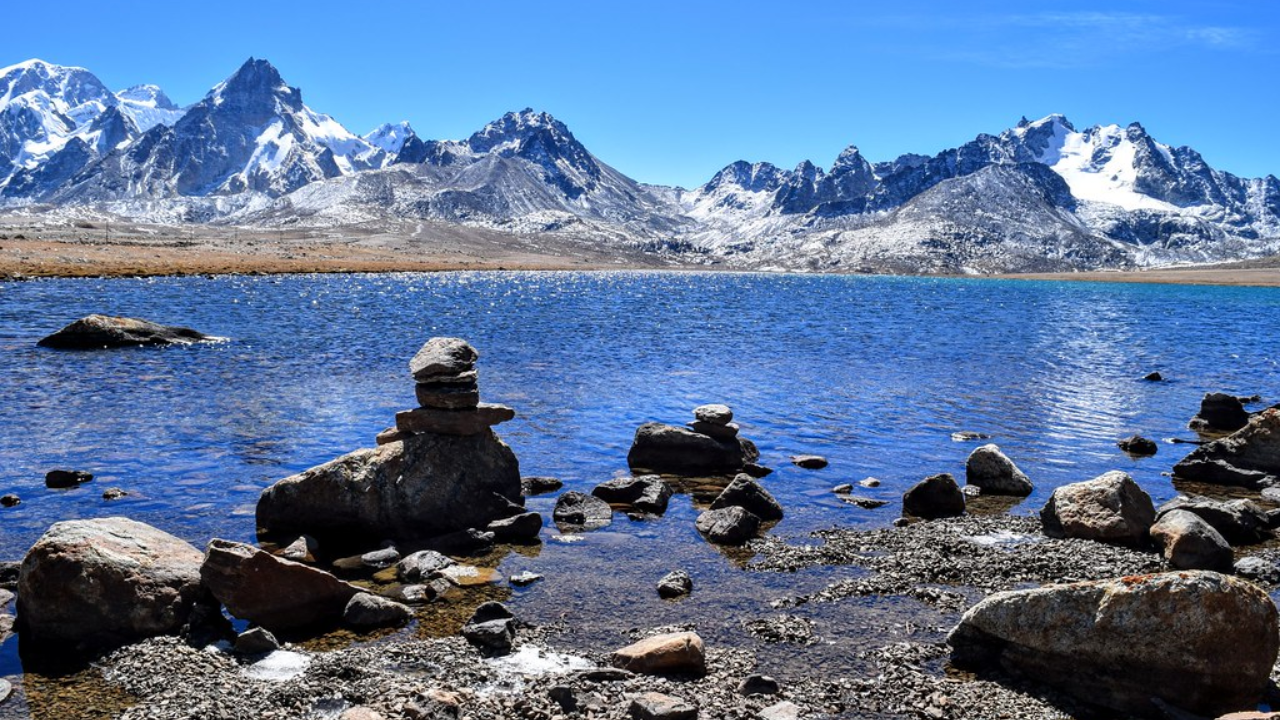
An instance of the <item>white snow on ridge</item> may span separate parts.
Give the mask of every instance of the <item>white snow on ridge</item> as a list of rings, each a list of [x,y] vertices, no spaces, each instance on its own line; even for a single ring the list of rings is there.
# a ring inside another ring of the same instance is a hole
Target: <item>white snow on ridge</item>
[[[1064,179],[1077,199],[1116,205],[1130,211],[1143,209],[1176,212],[1182,210],[1176,206],[1141,193],[1135,189],[1137,171],[1135,166],[1136,148],[1117,124],[1097,127],[1085,132],[1067,133],[1056,152],[1058,156],[1056,162],[1047,164]]]

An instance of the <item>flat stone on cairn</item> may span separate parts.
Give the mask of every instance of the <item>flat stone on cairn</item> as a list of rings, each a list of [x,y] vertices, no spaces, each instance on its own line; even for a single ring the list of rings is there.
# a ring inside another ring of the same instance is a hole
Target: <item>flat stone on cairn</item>
[[[474,367],[479,353],[463,339],[438,337],[427,341],[410,362],[410,370],[416,382],[415,395],[421,407],[396,414],[396,428],[405,433],[433,433],[464,436],[482,433],[490,427],[514,418],[514,411],[506,406],[479,403],[478,372]]]

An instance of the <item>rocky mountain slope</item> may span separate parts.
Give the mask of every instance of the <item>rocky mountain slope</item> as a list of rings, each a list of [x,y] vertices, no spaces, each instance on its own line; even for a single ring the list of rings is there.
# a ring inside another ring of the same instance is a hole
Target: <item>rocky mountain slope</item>
[[[1038,271],[1122,267],[1247,258],[1280,253],[1280,182],[1274,176],[1247,180],[1213,168],[1193,149],[1159,144],[1138,124],[1078,129],[1056,114],[928,156],[909,154],[887,162],[871,162],[851,145],[826,169],[807,161],[789,171],[767,163],[734,162],[701,187],[689,190],[640,184],[596,158],[559,120],[531,109],[506,114],[462,141],[421,139],[407,123],[386,124],[360,137],[329,117],[310,109],[267,61],[251,59],[197,103],[180,110],[154,85],[113,93],[88,71],[31,60],[0,71],[0,206],[58,214],[100,213],[147,222],[336,228],[419,222],[448,223],[525,236],[554,237],[629,252],[640,250],[688,263],[828,271],[960,272]]]

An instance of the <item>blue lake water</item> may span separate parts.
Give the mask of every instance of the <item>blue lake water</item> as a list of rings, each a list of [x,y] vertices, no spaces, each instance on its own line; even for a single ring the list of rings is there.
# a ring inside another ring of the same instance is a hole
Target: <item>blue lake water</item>
[[[0,492],[21,495],[21,506],[0,510],[0,560],[17,560],[51,522],[72,518],[127,514],[204,546],[210,537],[252,540],[254,504],[261,490],[274,481],[372,442],[397,411],[416,405],[406,362],[431,335],[461,336],[478,348],[482,399],[514,406],[519,416],[496,429],[520,459],[522,474],[556,476],[580,491],[626,471],[625,456],[636,427],[649,420],[684,423],[699,403],[726,402],[775,473],[763,481],[788,510],[773,532],[794,539],[826,526],[883,526],[898,515],[901,492],[926,475],[949,471],[962,478],[965,457],[976,445],[952,441],[955,430],[986,432],[1036,482],[1037,492],[1013,512],[1034,512],[1055,486],[1119,468],[1131,473],[1159,502],[1175,493],[1164,473],[1189,448],[1162,443],[1157,457],[1136,461],[1117,450],[1115,440],[1135,432],[1157,439],[1194,436],[1184,428],[1206,390],[1260,395],[1275,403],[1280,387],[1280,290],[1266,289],[949,279],[650,272],[552,273],[481,273],[53,280],[0,284]],[[623,518],[578,544],[545,543],[539,552],[509,555],[501,569],[543,572],[548,579],[512,599],[532,621],[607,613],[618,627],[720,617],[729,641],[742,631],[724,618],[737,602],[766,603],[768,593],[831,580],[820,574],[760,578],[701,542],[692,525],[696,512],[682,495],[663,520],[640,523]],[[183,347],[71,352],[38,349],[35,341],[72,320],[96,311],[194,327],[229,340]],[[650,596],[653,581],[678,565],[714,586],[678,607]],[[892,502],[873,512],[840,503],[829,488],[869,476],[882,479],[882,487],[858,492]],[[92,471],[96,480],[70,492],[44,489],[43,475],[53,467]],[[798,452],[825,455],[830,467],[806,472],[787,463]],[[107,503],[100,493],[113,485],[131,496]],[[528,503],[549,517],[554,495]],[[5,647],[0,674],[14,672],[13,652]],[[1168,383],[1142,382],[1151,370],[1163,372]]]

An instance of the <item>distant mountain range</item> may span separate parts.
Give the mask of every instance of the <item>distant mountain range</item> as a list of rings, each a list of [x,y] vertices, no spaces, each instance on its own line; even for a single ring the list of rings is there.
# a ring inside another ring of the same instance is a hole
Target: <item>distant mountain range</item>
[[[264,227],[339,227],[385,221],[434,220],[525,234],[551,234],[656,253],[688,262],[749,268],[884,272],[987,272],[1091,269],[1239,259],[1280,253],[1280,179],[1245,179],[1211,168],[1195,150],[1157,143],[1138,123],[1077,129],[1060,114],[1029,122],[931,156],[908,154],[887,162],[871,162],[850,145],[827,170],[807,161],[790,171],[767,163],[734,162],[694,190],[641,184],[600,161],[557,119],[528,109],[504,115],[464,140],[423,140],[407,123],[385,124],[361,138],[329,116],[310,110],[268,61],[251,59],[197,103],[179,109],[154,85],[111,92],[89,71],[32,60],[0,70],[0,208],[71,215],[102,214],[155,223],[196,222]]]

